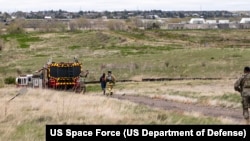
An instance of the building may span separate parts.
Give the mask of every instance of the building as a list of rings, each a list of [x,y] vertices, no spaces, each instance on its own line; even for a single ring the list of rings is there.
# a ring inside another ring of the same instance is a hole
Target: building
[[[44,19],[45,19],[49,20],[53,18],[50,16],[45,16]]]
[[[250,18],[242,18],[240,22],[241,23],[250,23]]]
[[[206,20],[206,23],[209,24],[216,24],[218,22],[215,20]]]
[[[190,19],[189,23],[192,24],[204,24],[205,22],[204,18],[193,18],[191,19]]]
[[[219,20],[219,24],[229,24],[229,20]]]

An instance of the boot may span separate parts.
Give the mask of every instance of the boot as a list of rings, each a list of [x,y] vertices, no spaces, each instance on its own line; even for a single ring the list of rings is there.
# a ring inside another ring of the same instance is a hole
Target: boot
[[[249,125],[249,119],[247,119],[246,122],[247,125]]]
[[[249,113],[248,108],[244,108],[243,111],[243,115],[246,120],[249,120]]]

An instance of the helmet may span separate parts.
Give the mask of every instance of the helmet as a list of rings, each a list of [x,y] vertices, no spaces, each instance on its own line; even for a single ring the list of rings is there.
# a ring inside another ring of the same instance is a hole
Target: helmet
[[[245,68],[244,66],[244,71],[246,72],[250,72],[250,67],[246,66]]]

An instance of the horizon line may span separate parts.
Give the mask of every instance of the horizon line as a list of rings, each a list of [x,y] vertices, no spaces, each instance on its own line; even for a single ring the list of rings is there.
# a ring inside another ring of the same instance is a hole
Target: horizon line
[[[141,10],[137,9],[131,10],[123,9],[125,10],[84,10],[80,9],[77,11],[72,10],[60,9],[46,9],[42,10],[35,10],[37,11],[33,10],[28,11],[26,10],[14,10],[0,11],[0,13],[4,13],[7,12],[5,13],[21,12],[34,12],[49,11],[58,11],[62,10],[60,11],[73,12],[78,12],[83,11],[83,12],[87,11],[98,12],[114,12],[129,11],[163,11],[167,12],[176,11],[198,11],[196,12],[201,11],[221,11],[236,12],[250,12],[250,10],[200,10],[202,9],[198,10],[197,9],[195,10],[166,10],[158,9],[154,9],[148,10],[150,9]],[[10,12],[11,11],[13,12]]]

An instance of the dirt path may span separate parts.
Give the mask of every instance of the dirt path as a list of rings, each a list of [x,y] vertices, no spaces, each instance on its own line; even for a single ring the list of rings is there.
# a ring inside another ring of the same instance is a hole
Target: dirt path
[[[219,117],[230,119],[234,120],[236,123],[234,124],[238,124],[246,122],[245,121],[243,118],[241,109],[232,109],[220,107],[216,107],[206,106],[194,104],[187,104],[178,102],[170,101],[162,99],[155,99],[148,97],[142,96],[122,95],[114,95],[113,98],[116,98],[120,100],[129,100],[129,101],[137,103],[146,105],[152,107],[159,108],[167,110],[177,111],[186,112],[197,112],[202,114],[206,116]]]

